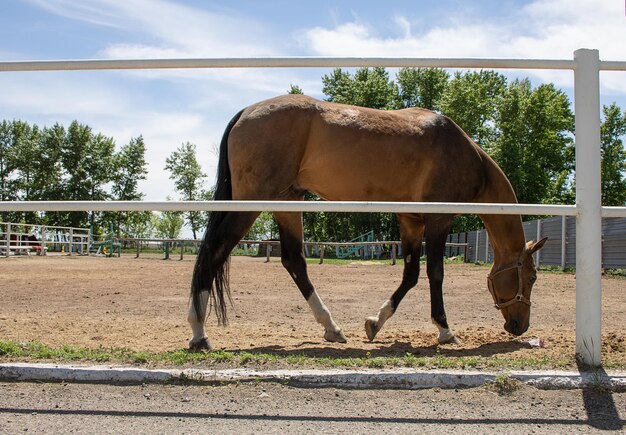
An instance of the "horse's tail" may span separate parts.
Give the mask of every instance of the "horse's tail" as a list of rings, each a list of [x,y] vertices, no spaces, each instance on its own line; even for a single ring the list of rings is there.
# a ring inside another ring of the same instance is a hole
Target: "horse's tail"
[[[218,320],[218,324],[223,325],[227,324],[227,311],[225,297],[230,300],[229,277],[229,259],[217,267],[211,260],[211,253],[218,249],[219,227],[229,212],[222,211],[212,211],[209,216],[207,228],[202,242],[199,249],[193,274],[191,288],[191,297],[198,321],[202,322],[205,317],[201,303],[201,293],[208,290],[210,297],[210,307],[214,306]],[[234,116],[227,126],[222,138],[220,146],[216,185],[213,200],[232,200],[232,194],[231,175],[228,160],[228,137],[233,127],[241,116],[243,110]]]

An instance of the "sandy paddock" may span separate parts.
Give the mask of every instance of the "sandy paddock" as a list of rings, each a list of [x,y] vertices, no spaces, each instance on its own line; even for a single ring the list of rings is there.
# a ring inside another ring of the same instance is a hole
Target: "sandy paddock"
[[[51,345],[69,344],[90,347],[124,347],[136,350],[160,351],[184,348],[191,334],[186,319],[189,284],[194,260],[189,257],[182,261],[127,257],[115,258],[42,256],[0,258],[0,338],[21,341],[35,340]],[[363,327],[365,318],[374,314],[401,281],[402,266],[353,264],[341,266],[311,264],[309,268],[311,280],[348,338],[348,344],[327,343],[322,339],[324,329],[315,322],[307,304],[277,259],[267,264],[263,259],[233,257],[231,268],[232,307],[229,327],[218,327],[214,316],[208,317],[208,333],[215,347],[231,350],[269,351],[333,356],[392,355],[404,356],[407,351],[425,357],[437,353],[435,326],[430,323],[429,293],[425,272],[417,287],[409,292],[395,316],[389,320],[374,342],[367,341]],[[487,268],[468,264],[446,265],[444,295],[449,324],[463,341],[460,346],[445,345],[444,352],[456,356],[515,354],[540,358],[544,355],[573,355],[575,339],[575,278],[573,274],[541,273],[532,296],[533,304],[530,330],[517,341],[502,329],[503,317],[493,306],[486,285]],[[626,364],[626,279],[603,278],[603,358]],[[546,348],[529,347],[525,342],[533,338],[543,338]]]

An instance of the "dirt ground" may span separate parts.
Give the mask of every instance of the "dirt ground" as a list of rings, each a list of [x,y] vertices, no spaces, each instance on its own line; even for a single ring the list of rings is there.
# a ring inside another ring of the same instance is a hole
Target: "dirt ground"
[[[166,261],[156,258],[114,258],[42,256],[0,258],[0,339],[19,341],[36,340],[49,345],[68,344],[89,347],[124,347],[136,350],[161,351],[185,348],[191,333],[186,318],[189,284],[193,266],[193,258]],[[230,326],[218,327],[214,316],[209,317],[207,331],[215,347],[224,349],[306,354],[312,356],[362,356],[369,351],[372,356],[404,355],[407,351],[419,356],[432,356],[442,349],[436,345],[436,327],[431,324],[428,285],[425,276],[406,297],[395,316],[391,318],[373,342],[367,341],[363,327],[365,317],[374,315],[400,282],[402,266],[363,264],[309,266],[310,278],[348,338],[348,344],[327,343],[323,339],[323,328],[315,322],[307,304],[277,259],[265,264],[263,259],[233,257],[231,265],[231,284],[234,306],[230,311]],[[502,355],[541,358],[545,356],[573,356],[575,345],[575,277],[571,274],[541,272],[534,290],[530,330],[515,341],[503,328],[504,319],[493,306],[486,284],[487,268],[468,264],[446,265],[444,296],[450,326],[462,340],[462,344],[442,347],[452,356],[483,356]],[[603,277],[603,361],[623,367],[626,363],[626,279]],[[527,341],[534,338],[544,339],[545,348],[531,347]]]

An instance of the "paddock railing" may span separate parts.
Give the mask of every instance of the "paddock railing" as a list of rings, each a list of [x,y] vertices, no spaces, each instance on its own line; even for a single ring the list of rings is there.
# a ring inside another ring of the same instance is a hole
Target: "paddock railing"
[[[83,255],[89,253],[89,243],[91,235],[90,229],[84,228],[5,222],[0,222],[0,255],[7,257],[12,254],[17,255],[22,254],[29,255],[32,251],[36,251],[40,255],[45,255],[50,252],[72,255],[76,254]]]
[[[251,202],[213,203],[163,202],[116,203],[98,202],[0,202],[0,211],[59,211],[63,210],[160,211],[220,210],[225,211],[298,211],[452,213],[564,215],[577,217],[576,258],[576,353],[583,363],[596,366],[601,364],[601,217],[626,217],[626,207],[602,207],[600,189],[600,104],[599,89],[600,71],[626,71],[626,61],[600,61],[598,49],[578,49],[573,54],[573,59],[552,60],[548,59],[497,59],[383,58],[232,58],[210,59],[139,59],[91,60],[0,61],[0,72],[78,70],[194,68],[298,68],[321,67],[370,67],[374,66],[397,67],[484,68],[509,69],[551,69],[570,70],[574,72],[576,130],[575,134],[576,176],[576,206],[483,204],[375,203],[316,203],[298,202],[290,203]]]
[[[358,257],[365,259],[379,259],[388,253],[391,264],[395,265],[398,257],[402,255],[401,248],[401,241],[338,242],[303,241],[305,257],[314,257],[319,258],[319,263],[323,265],[325,254],[325,248],[330,247],[338,248],[343,247],[354,247],[360,250]],[[180,260],[184,259],[185,247],[192,246],[196,249],[202,243],[202,239],[172,239],[117,237],[113,239],[114,243],[131,245],[126,251],[134,249],[136,253],[135,258],[139,258],[143,247],[157,244],[165,253],[165,259],[169,259],[171,252],[178,248],[180,255]],[[270,262],[270,257],[275,256],[274,247],[280,247],[280,240],[243,240],[239,241],[237,246],[241,248],[245,256],[265,256],[266,262]],[[468,243],[459,243],[447,242],[446,247],[450,249],[456,249],[463,252],[463,256],[467,258]],[[256,250],[256,255],[251,254],[254,246],[264,246],[263,255],[260,249]],[[388,248],[388,251],[384,250],[384,246]]]

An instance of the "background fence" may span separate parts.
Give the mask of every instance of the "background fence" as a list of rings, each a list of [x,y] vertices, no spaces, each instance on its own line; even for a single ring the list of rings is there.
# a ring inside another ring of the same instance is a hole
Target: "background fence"
[[[569,216],[559,216],[538,220],[523,222],[526,240],[538,240],[544,237],[549,237],[543,249],[538,252],[535,260],[538,265],[572,268],[576,267],[576,218]],[[603,218],[602,223],[602,268],[607,269],[626,269],[626,218]],[[467,243],[467,252],[466,261],[492,263],[494,258],[492,249],[489,244],[487,232],[483,230],[452,234],[448,238],[448,242]],[[446,250],[446,255],[451,256],[456,255],[453,247]]]

